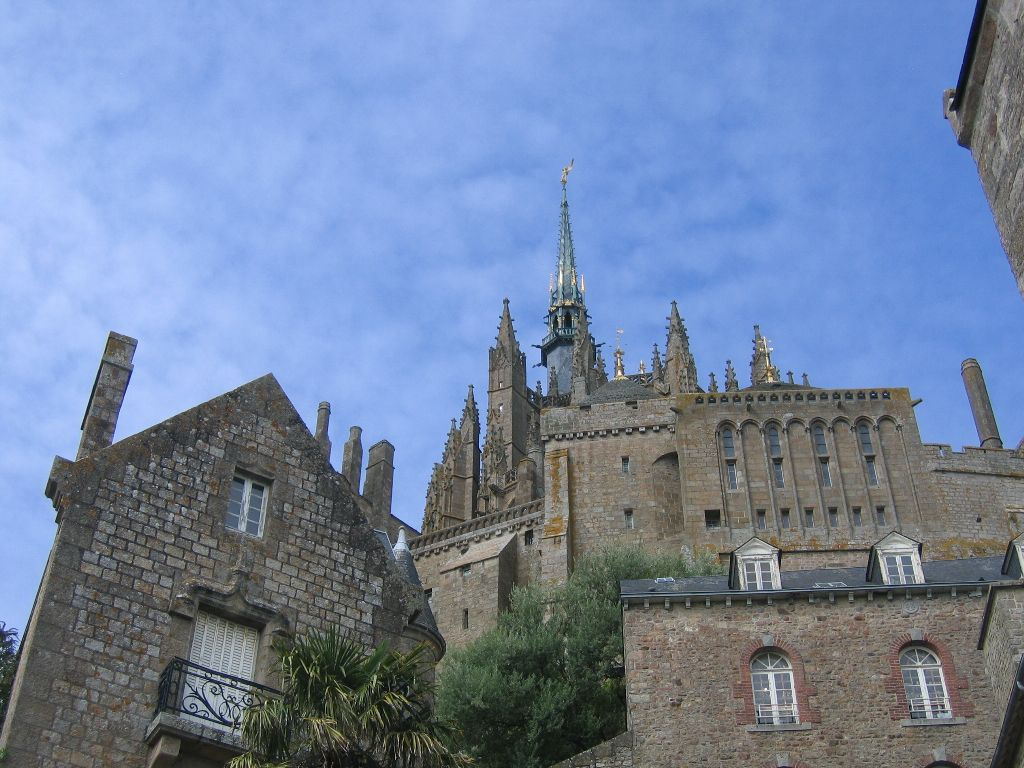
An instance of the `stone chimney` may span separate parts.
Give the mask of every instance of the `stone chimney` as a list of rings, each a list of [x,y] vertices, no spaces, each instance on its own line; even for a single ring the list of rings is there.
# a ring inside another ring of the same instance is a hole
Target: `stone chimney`
[[[976,359],[968,358],[962,362],[962,376],[978,433],[981,448],[999,449],[1003,448],[996,421],[981,368]]]
[[[383,528],[391,513],[393,486],[394,466],[393,462],[395,449],[393,445],[386,440],[381,440],[369,449],[367,470],[363,496],[373,505],[377,527]]]
[[[109,334],[83,420],[81,441],[75,459],[79,460],[112,444],[117,421],[133,369],[132,361],[138,343],[136,339],[113,332]]]
[[[344,445],[341,473],[349,482],[355,492],[359,494],[361,478],[363,455],[361,440],[361,426],[351,426],[349,438]]]
[[[329,402],[324,401],[319,404],[317,416],[316,429],[314,437],[321,446],[326,456],[328,463],[330,463],[332,445],[328,435],[331,408]]]

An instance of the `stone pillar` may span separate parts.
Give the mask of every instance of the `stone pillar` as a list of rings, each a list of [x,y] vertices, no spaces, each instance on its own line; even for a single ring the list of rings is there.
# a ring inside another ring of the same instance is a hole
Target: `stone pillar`
[[[82,425],[82,434],[76,460],[83,458],[112,444],[117,421],[133,368],[132,362],[138,340],[110,331],[88,403]]]
[[[329,402],[324,401],[319,404],[317,418],[315,438],[323,449],[328,462],[330,462],[332,445],[328,435],[331,408]]]
[[[545,455],[545,490],[543,539],[541,561],[541,583],[547,585],[555,585],[563,583],[568,577],[572,560],[571,533],[571,519],[569,503],[569,465],[567,448],[547,451]]]
[[[962,362],[962,377],[970,403],[980,442],[981,448],[999,449],[1003,448],[996,421],[989,397],[981,368],[976,359],[968,358]]]
[[[383,529],[391,513],[393,486],[394,466],[393,462],[395,449],[393,445],[386,440],[381,440],[370,448],[363,496],[373,505],[376,520],[375,525]]]
[[[355,492],[359,494],[361,477],[363,454],[361,442],[361,426],[351,426],[349,438],[344,445],[341,473],[349,482]]]

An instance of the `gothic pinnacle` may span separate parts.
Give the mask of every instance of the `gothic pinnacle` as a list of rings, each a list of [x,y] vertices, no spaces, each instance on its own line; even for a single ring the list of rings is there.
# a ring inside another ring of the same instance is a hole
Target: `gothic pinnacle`
[[[737,391],[739,389],[734,368],[731,360],[726,360],[725,377],[725,391]]]

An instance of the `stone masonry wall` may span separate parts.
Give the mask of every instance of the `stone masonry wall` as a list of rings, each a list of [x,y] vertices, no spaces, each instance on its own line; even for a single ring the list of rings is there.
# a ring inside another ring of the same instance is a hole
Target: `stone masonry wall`
[[[996,694],[997,701],[1006,702],[1015,679],[1017,666],[1024,650],[1024,586],[995,588],[990,596],[989,621],[980,640],[991,685]]]
[[[632,734],[628,731],[616,737],[555,765],[550,768],[634,768],[633,755]]]
[[[946,93],[946,110],[959,143],[971,150],[1003,244],[1020,291],[1024,296],[1024,60],[1019,53],[1024,47],[1024,0],[989,0],[980,27],[973,64],[957,111],[951,111],[952,92]]]
[[[50,489],[60,521],[54,547],[25,641],[17,697],[3,733],[10,766],[142,767],[146,762],[146,737],[157,700],[157,679],[174,656],[188,657],[194,613],[200,607],[261,629],[256,680],[273,684],[271,635],[338,625],[368,646],[384,640],[399,644],[413,595],[357,508],[349,486],[329,467],[322,452],[272,376],[267,376],[73,463],[58,460]],[[233,475],[241,470],[270,482],[264,534],[259,539],[226,528],[224,522]]]
[[[729,551],[755,534],[783,549],[831,549],[866,548],[894,529],[920,539],[925,519],[935,519],[934,500],[929,486],[921,441],[907,390],[895,388],[841,390],[787,389],[784,385],[773,389],[680,396],[678,403],[677,435],[685,534],[699,545],[702,541],[717,551]],[[830,483],[825,482],[812,430],[816,423],[824,428]],[[734,458],[726,457],[721,438],[726,426],[734,432]],[[862,422],[870,427],[871,453],[866,455],[856,430]],[[779,456],[772,456],[767,434],[772,425],[779,431]],[[727,471],[730,461],[735,465],[736,488],[730,489]],[[877,481],[872,484],[865,455],[872,457]],[[784,481],[780,486],[772,463],[778,458]],[[719,527],[711,527],[708,516],[719,521]]]
[[[1002,553],[1010,539],[1024,531],[1024,458],[1015,451],[966,447],[963,452],[955,452],[947,445],[926,445],[928,468],[937,503],[935,518],[927,522],[930,547],[938,559]]]
[[[590,406],[549,409],[542,413],[542,438],[545,442],[545,477],[550,470],[549,457],[555,449],[568,451],[568,504],[567,517],[572,538],[570,550],[576,559],[607,542],[643,542],[645,546],[678,551],[682,541],[683,526],[678,501],[678,472],[675,462],[675,416],[671,411],[672,399],[663,398],[632,403],[609,403]],[[549,479],[544,490],[550,495],[556,491]]]
[[[694,600],[691,609],[678,602],[668,609],[656,601],[631,605],[623,612],[628,711],[637,766],[661,768],[683,764],[711,767],[797,765],[817,766],[928,765],[940,753],[961,766],[987,767],[997,738],[1005,697],[994,692],[985,669],[985,655],[975,647],[987,590],[977,589],[912,596],[877,594],[872,600],[839,592],[833,595],[769,600],[737,594],[729,604]],[[898,665],[898,652],[914,638],[923,638],[940,656],[955,718],[949,720],[910,721]],[[762,647],[782,650],[793,664],[800,723],[794,726],[754,726],[749,662]]]

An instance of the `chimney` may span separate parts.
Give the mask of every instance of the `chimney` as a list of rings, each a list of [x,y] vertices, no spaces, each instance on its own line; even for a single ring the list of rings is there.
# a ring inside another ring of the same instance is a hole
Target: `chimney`
[[[391,513],[394,467],[393,463],[395,447],[385,439],[370,447],[363,495],[373,506],[376,518],[376,525],[383,528]]]
[[[317,416],[315,439],[321,446],[326,456],[328,463],[330,462],[332,446],[328,434],[331,408],[329,402],[324,401],[319,404]]]
[[[344,445],[341,473],[349,482],[355,492],[359,494],[361,477],[363,455],[361,441],[361,426],[351,426],[349,438]]]
[[[117,421],[133,368],[132,362],[138,340],[113,332],[109,334],[82,423],[82,434],[76,460],[81,459],[112,444]]]
[[[1000,436],[981,368],[976,359],[968,358],[962,362],[962,376],[970,403],[980,442],[981,448],[1002,449],[1003,445]]]

